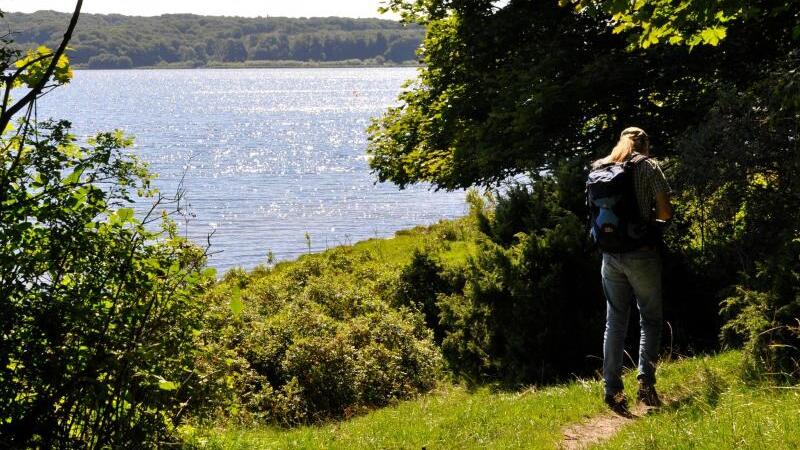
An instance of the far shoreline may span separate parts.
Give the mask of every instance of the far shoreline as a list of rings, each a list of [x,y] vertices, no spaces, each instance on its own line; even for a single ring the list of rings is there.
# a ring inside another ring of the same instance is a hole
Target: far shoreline
[[[89,67],[83,64],[74,65],[73,70],[88,71],[104,71],[145,70],[173,70],[220,69],[304,69],[355,68],[419,68],[424,66],[418,63],[397,63],[389,64],[367,63],[359,63],[350,61],[334,62],[279,61],[271,62],[259,61],[256,63],[214,63],[202,65],[185,64],[181,63],[165,64],[150,66],[141,66],[121,68],[107,68]]]

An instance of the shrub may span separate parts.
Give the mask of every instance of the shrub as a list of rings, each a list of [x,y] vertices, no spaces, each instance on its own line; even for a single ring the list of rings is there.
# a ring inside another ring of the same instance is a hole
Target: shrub
[[[413,250],[411,261],[400,270],[396,286],[396,291],[393,301],[396,306],[408,307],[423,314],[426,326],[433,331],[436,342],[440,344],[446,331],[440,323],[441,317],[441,312],[437,302],[440,296],[450,295],[463,289],[464,277],[460,267],[452,268],[447,268],[440,262],[434,249],[427,248]]]
[[[0,322],[0,445],[14,448],[33,447],[155,447],[168,440],[182,415],[195,409],[194,391],[202,391],[204,383],[191,366],[196,354],[192,336],[202,323],[202,309],[196,298],[213,279],[213,272],[203,270],[205,252],[178,236],[174,224],[167,218],[169,202],[159,195],[143,220],[129,207],[134,193],[154,195],[150,190],[150,176],[145,166],[124,150],[132,143],[120,133],[102,133],[81,147],[69,132],[69,122],[34,123],[24,120],[20,122],[22,133],[0,139],[0,258],[0,306],[3,312]],[[154,212],[165,207],[161,230],[153,223],[161,219]]]
[[[797,147],[800,125],[797,64],[799,55],[795,52],[789,55],[785,64],[764,68],[763,78],[745,90],[730,86],[719,93],[717,102],[703,122],[689,132],[682,146],[681,164],[678,169],[683,190],[693,199],[685,203],[686,223],[683,246],[698,264],[722,281],[723,313],[728,322],[722,329],[723,341],[729,345],[744,344],[750,357],[748,363],[753,372],[798,376],[798,329],[800,317],[800,306],[797,295],[798,255],[797,231],[800,227],[800,182],[797,177],[800,164]]]
[[[390,306],[398,273],[370,254],[344,247],[319,255],[309,255],[290,265],[279,265],[259,278],[251,278],[238,294],[239,284],[222,283],[206,298],[212,306],[212,320],[201,337],[202,345],[210,350],[206,355],[221,355],[201,363],[215,368],[219,380],[227,379],[233,392],[231,400],[242,409],[233,413],[236,419],[263,421],[287,426],[349,416],[366,408],[381,406],[432,389],[440,373],[441,357],[421,314],[406,308],[397,309]],[[241,311],[231,317],[231,308],[241,302]]]
[[[472,380],[491,378],[524,383],[550,381],[576,371],[586,372],[586,356],[600,350],[603,303],[598,278],[597,257],[587,251],[583,222],[573,213],[560,206],[558,180],[552,177],[539,177],[529,186],[519,184],[491,198],[495,208],[472,196],[473,212],[485,233],[478,254],[471,262],[466,275],[466,284],[462,292],[440,296],[438,304],[445,335],[442,345],[444,354],[453,369]]]
[[[800,237],[794,239],[781,251],[760,265],[756,275],[736,287],[734,294],[724,300],[722,312],[730,319],[722,329],[723,340],[728,343],[744,342],[746,357],[746,370],[751,375],[767,375],[790,382],[800,378]]]

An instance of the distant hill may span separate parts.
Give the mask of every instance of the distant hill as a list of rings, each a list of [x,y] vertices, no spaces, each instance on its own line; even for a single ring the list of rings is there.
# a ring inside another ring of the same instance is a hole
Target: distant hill
[[[238,63],[250,65],[255,61],[293,61],[326,63],[351,61],[378,64],[388,62],[399,63],[415,60],[415,51],[423,38],[424,30],[418,26],[405,26],[397,22],[377,19],[358,19],[334,17],[320,18],[253,18],[202,16],[183,14],[152,17],[137,17],[118,15],[82,14],[70,45],[74,50],[68,53],[74,65],[90,68],[127,68],[165,65],[182,66],[201,66]],[[70,14],[49,11],[40,11],[33,13],[6,13],[5,21],[14,33],[14,40],[22,49],[41,45],[56,46],[69,21]]]

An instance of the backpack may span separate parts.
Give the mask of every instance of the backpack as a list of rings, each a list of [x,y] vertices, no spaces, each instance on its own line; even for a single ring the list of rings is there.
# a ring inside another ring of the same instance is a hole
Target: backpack
[[[589,174],[586,186],[587,201],[590,215],[590,232],[594,242],[603,252],[618,253],[633,251],[652,242],[652,238],[647,221],[641,217],[635,191],[633,171],[634,167],[646,159],[644,156],[637,155],[620,164],[612,163],[599,166],[593,169]]]

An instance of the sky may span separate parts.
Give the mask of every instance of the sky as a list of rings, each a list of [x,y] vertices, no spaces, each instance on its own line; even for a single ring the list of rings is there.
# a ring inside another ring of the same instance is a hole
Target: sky
[[[171,13],[190,13],[204,15],[244,16],[248,17],[267,16],[306,17],[332,16],[355,17],[378,17],[388,19],[397,18],[390,15],[380,15],[377,10],[383,0],[209,0],[84,0],[82,12],[89,13],[116,13],[130,15],[150,16]],[[53,10],[67,12],[73,12],[75,0],[0,0],[0,10],[11,12],[33,12],[39,10]]]

